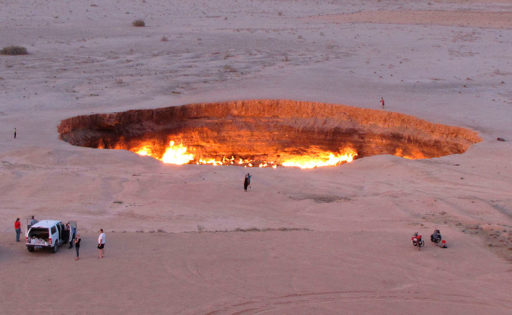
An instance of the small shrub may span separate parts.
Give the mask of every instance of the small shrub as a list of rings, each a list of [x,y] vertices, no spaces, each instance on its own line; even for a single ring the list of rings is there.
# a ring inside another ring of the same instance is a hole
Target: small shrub
[[[132,24],[133,26],[138,27],[144,27],[145,25],[145,24],[144,20],[139,19],[132,22]]]
[[[27,55],[28,53],[26,48],[25,47],[17,46],[7,46],[9,47],[4,47],[0,52],[1,55]]]
[[[164,35],[161,39],[162,42],[167,42],[168,40],[169,39],[165,36]]]

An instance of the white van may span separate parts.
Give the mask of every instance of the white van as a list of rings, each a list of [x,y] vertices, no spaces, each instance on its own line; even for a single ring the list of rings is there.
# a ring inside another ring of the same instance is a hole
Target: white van
[[[65,230],[65,226],[61,221],[55,220],[42,220],[31,226],[27,233],[26,240],[26,246],[28,251],[32,252],[36,249],[46,248],[50,248],[54,253],[58,251],[59,246],[69,242],[72,236],[69,232]]]

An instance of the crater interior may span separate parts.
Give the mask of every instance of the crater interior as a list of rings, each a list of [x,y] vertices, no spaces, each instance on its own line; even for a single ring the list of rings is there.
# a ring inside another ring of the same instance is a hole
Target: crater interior
[[[463,153],[473,144],[482,141],[476,132],[464,128],[433,123],[408,115],[380,110],[365,109],[343,105],[287,100],[245,100],[229,102],[185,105],[154,109],[136,110],[114,113],[77,116],[62,121],[58,128],[61,139],[73,145],[106,149],[125,149],[165,161],[166,152],[171,148],[175,154],[188,156],[184,163],[213,164],[230,164],[248,166],[310,166],[335,165],[372,155],[389,154],[411,159],[431,158]],[[335,157],[330,165],[324,162]]]

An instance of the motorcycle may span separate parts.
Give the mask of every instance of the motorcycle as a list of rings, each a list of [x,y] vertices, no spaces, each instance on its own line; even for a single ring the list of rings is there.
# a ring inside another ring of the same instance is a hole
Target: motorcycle
[[[424,242],[421,235],[418,235],[418,233],[414,233],[416,234],[411,237],[411,238],[413,245],[414,246],[418,247],[418,251],[419,250],[424,246]]]

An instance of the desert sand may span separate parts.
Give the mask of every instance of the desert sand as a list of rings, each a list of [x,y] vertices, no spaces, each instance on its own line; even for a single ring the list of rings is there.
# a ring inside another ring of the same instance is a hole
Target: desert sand
[[[0,48],[15,44],[28,48],[28,56],[0,56],[0,314],[48,309],[50,313],[273,314],[508,314],[512,311],[512,87],[512,3],[502,0],[440,1],[266,1],[258,0],[178,1],[148,0],[59,2],[38,0],[10,1],[1,1]],[[367,157],[342,166],[316,169],[218,167],[199,165],[172,166],[122,150],[102,150],[73,146],[59,139],[57,128],[61,120],[74,116],[200,103],[253,99],[289,99],[378,109],[381,95],[386,101],[386,111],[400,112],[433,122],[468,128],[483,138],[465,153],[424,160],[409,160],[390,155]],[[77,220],[83,239],[80,261],[64,246],[58,253],[28,252],[22,243],[16,243],[12,224],[17,216],[24,220],[32,214],[39,219]],[[417,231],[427,237],[438,227],[450,246],[444,250],[428,243],[420,252],[410,244],[410,236]],[[95,245],[99,227],[107,231],[106,257],[98,260]],[[254,174],[250,191],[241,189],[245,172]],[[146,27],[131,26],[135,19],[144,19]]]

